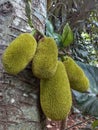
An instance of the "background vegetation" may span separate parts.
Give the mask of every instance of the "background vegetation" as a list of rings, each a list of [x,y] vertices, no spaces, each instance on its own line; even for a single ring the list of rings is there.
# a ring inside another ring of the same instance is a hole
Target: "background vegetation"
[[[77,62],[82,68],[86,74],[90,81],[90,89],[85,93],[81,93],[72,90],[75,100],[74,104],[72,105],[82,111],[82,114],[91,115],[97,118],[98,118],[98,71],[98,1],[96,0],[69,0],[71,1],[63,0],[53,0],[52,2],[48,1],[48,19],[46,31],[46,35],[53,37],[57,42],[58,46],[60,50],[60,54],[64,56],[67,55],[69,55],[74,58]],[[60,39],[63,31],[63,29],[66,23],[70,23],[69,24],[74,34],[74,40],[72,44],[62,49],[60,49],[61,47],[60,45],[62,44]],[[94,125],[98,126],[98,120],[96,124],[95,122]]]
[[[74,58],[75,59],[82,62],[91,64],[96,65],[98,60],[98,35],[97,37],[98,31],[98,4],[97,0],[69,0],[71,1],[63,0],[53,0],[55,1],[51,1],[51,3],[49,7],[48,8],[48,18],[51,22],[53,26],[56,33],[61,34],[66,23],[68,22],[70,26],[74,33],[74,41],[72,45],[69,48],[68,52],[65,53],[70,53]]]

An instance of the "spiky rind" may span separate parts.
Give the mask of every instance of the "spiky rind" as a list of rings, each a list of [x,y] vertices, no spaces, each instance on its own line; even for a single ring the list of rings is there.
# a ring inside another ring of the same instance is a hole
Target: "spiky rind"
[[[57,68],[58,52],[57,46],[53,38],[47,37],[45,37],[41,39],[38,44],[37,50],[32,63],[32,70],[34,75],[39,78],[43,78],[47,79],[51,77],[55,74]]]
[[[67,118],[65,117],[69,114],[71,107],[72,103],[72,99],[71,94],[69,82],[66,71],[65,72],[65,68],[62,62],[61,63],[59,60],[58,65],[55,75],[52,78],[48,79],[41,79],[40,84],[40,100],[42,109],[45,115],[53,120],[61,120],[65,118]]]
[[[2,61],[4,68],[9,74],[13,74],[15,75],[17,74],[24,69],[27,65],[32,59],[35,53],[37,45],[37,43],[33,36],[28,33],[22,33],[24,34],[20,34],[15,40],[11,42],[5,51],[2,57]]]
[[[71,57],[67,56],[64,58],[64,62],[63,62],[65,66],[68,76],[70,83],[71,88],[78,91],[83,92],[87,91],[89,87],[89,81],[87,77],[82,69]]]

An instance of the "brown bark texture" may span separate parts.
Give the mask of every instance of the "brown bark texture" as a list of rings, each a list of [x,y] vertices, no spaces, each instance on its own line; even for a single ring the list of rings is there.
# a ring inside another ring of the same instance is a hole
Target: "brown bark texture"
[[[23,0],[0,0],[0,130],[45,130],[45,118],[42,112],[40,107],[39,96],[39,80],[34,77],[31,70],[31,65],[27,66],[27,68],[17,75],[15,76],[7,74],[4,69],[2,63],[2,55],[4,51],[11,41],[17,37],[20,33],[29,32],[31,32],[31,28],[29,26],[27,22],[27,18],[25,12],[25,1]],[[32,0],[32,18],[34,25],[34,27],[41,31],[43,34],[45,29],[46,9],[46,0]]]

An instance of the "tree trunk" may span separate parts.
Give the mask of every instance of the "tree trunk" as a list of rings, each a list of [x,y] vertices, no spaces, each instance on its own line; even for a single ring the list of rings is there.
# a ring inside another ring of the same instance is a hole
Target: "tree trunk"
[[[1,59],[0,62],[0,130],[45,130],[45,118],[40,108],[39,97],[39,80],[34,77],[33,76],[30,65],[24,70],[16,76],[14,76],[7,74],[3,68]],[[2,54],[10,42],[14,39],[21,33],[27,32],[31,32],[31,28],[29,26],[27,22],[27,18],[25,12],[25,4],[24,0],[0,0],[0,59],[2,58]],[[41,31],[43,34],[45,29],[46,9],[46,0],[32,0],[32,18],[34,25],[34,27]]]

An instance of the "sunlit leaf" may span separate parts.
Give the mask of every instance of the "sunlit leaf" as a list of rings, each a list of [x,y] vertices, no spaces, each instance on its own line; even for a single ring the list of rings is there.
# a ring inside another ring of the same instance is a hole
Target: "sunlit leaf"
[[[68,23],[67,23],[64,28],[63,30],[62,37],[62,43],[64,47],[69,46],[73,41],[73,33]]]

